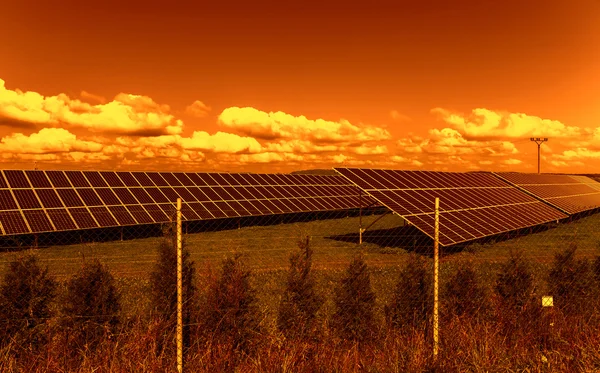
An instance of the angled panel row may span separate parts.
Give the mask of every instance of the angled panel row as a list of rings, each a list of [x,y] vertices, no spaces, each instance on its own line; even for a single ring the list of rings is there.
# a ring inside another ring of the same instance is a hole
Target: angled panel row
[[[504,173],[495,173],[498,178],[504,180],[534,196],[560,209],[569,214],[573,214],[600,208],[600,182],[585,176],[569,175],[547,174],[532,174],[508,172]]]
[[[361,188],[380,203],[404,218],[424,233],[433,238],[434,234],[434,221],[435,198],[440,198],[440,243],[445,246],[456,244],[517,229],[529,227],[565,218],[566,214],[541,202],[535,198],[517,189],[489,173],[464,173],[384,170],[351,168],[334,168],[337,172]]]
[[[360,198],[358,189],[337,176],[266,174],[185,173],[153,172],[4,170],[0,172],[0,233],[6,235],[158,223],[173,221],[175,214],[175,200],[182,198],[182,214],[184,220],[198,220],[317,211],[349,209],[372,204],[373,200],[364,196]]]

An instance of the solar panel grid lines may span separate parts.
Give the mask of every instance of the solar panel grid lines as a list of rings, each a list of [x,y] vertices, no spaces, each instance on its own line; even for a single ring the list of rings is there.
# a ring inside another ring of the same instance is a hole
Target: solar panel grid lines
[[[569,216],[545,204],[489,173],[465,173],[345,168],[334,168],[337,172],[362,189],[382,204],[404,218],[424,233],[433,238],[434,201],[436,197],[440,198],[440,243],[445,246],[506,232],[516,229],[525,228],[568,217]]]
[[[304,175],[199,173],[172,172],[45,170],[0,170],[0,190],[0,234],[36,233],[55,231],[169,222],[173,217],[175,200],[181,197],[184,203],[182,210],[185,220],[197,220],[340,209],[356,208],[359,200],[352,186],[339,177]]]
[[[498,178],[510,183],[516,187],[555,207],[568,214],[573,214],[600,208],[600,183],[588,177],[575,175],[553,174],[529,174],[508,172],[495,174]]]

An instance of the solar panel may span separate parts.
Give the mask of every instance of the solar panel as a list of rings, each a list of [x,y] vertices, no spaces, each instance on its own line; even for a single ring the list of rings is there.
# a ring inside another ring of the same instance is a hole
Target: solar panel
[[[63,171],[46,171],[46,174],[55,188],[71,187],[72,186]]]
[[[154,221],[151,216],[147,213],[143,206],[139,205],[128,205],[126,207],[129,212],[135,219],[139,224],[145,224],[154,223]]]
[[[57,209],[50,209],[46,210],[48,215],[50,219],[53,223],[57,231],[63,231],[77,229],[77,227],[74,222],[67,210],[63,208]]]
[[[17,204],[14,198],[9,189],[0,189],[0,211],[5,210],[17,210],[18,208]]]
[[[32,232],[51,232],[55,230],[46,213],[46,212],[40,209],[41,210],[24,210],[23,213],[31,228]]]
[[[31,232],[27,225],[27,224],[19,211],[0,211],[0,223],[3,229],[5,235],[10,235],[26,233]]]
[[[340,177],[307,175],[159,172],[22,170],[5,170],[0,173],[0,210],[3,214],[0,232],[4,234],[16,234],[169,222],[174,219],[176,198],[183,198],[182,211],[184,220],[200,220],[356,208],[359,202],[357,189]],[[364,196],[362,202],[365,206],[373,201]]]
[[[158,172],[148,172],[147,174],[148,176],[156,186],[167,186],[169,185],[164,179]]]
[[[18,203],[21,209],[37,209],[41,208],[41,206],[33,190],[34,189],[14,189],[13,192]]]
[[[569,214],[573,214],[598,208],[600,208],[600,183],[588,177],[572,175],[544,174],[507,173],[495,173],[498,177],[514,185],[539,199],[547,202]]]
[[[8,185],[1,171],[0,173],[0,188],[8,188]]]
[[[124,185],[130,187],[134,187],[139,186],[139,184],[135,178],[131,173],[127,172],[116,172],[116,175],[120,178]]]
[[[4,173],[10,187],[13,188],[31,188],[31,186],[25,175],[23,171],[19,170],[5,170]]]
[[[51,189],[37,189],[36,192],[44,208],[58,208],[63,207],[63,204],[55,190]]]
[[[25,172],[29,180],[34,188],[51,188],[52,186],[49,180],[43,171],[29,170],[25,171]]]
[[[81,171],[65,171],[65,174],[69,180],[73,187],[81,188],[82,187],[89,187],[91,186]]]
[[[350,168],[334,168],[337,172],[359,187],[367,194],[405,219],[433,239],[434,227],[435,198],[440,197],[440,244],[447,246],[505,232],[516,229],[528,227],[568,217],[565,214],[547,205],[506,183],[489,173],[466,173],[389,170]]]
[[[162,172],[161,175],[165,181],[166,181],[169,186],[179,186],[184,185],[179,181],[180,180],[176,177],[171,173],[168,173]]]
[[[75,189],[56,189],[65,206],[70,207],[79,207],[85,205],[79,196]],[[79,190],[80,195],[83,192],[86,190]],[[85,201],[87,205],[90,205],[89,201]]]
[[[79,207],[77,208],[69,208],[69,212],[75,222],[80,229],[93,228],[99,227],[95,220],[90,213],[86,208]]]
[[[102,177],[110,187],[117,187],[124,186],[124,184],[115,172],[111,172],[104,171],[99,173]]]

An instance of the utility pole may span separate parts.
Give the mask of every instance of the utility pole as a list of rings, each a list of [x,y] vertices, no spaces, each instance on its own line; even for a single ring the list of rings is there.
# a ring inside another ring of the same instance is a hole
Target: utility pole
[[[540,172],[540,148],[542,143],[548,141],[548,138],[530,138],[530,141],[532,141],[536,143],[537,144],[538,152],[538,175]]]

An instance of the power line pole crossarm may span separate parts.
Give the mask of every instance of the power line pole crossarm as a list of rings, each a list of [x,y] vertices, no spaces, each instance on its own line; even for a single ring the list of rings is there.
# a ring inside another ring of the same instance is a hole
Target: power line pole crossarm
[[[533,137],[529,139],[537,144],[538,152],[538,175],[540,172],[540,160],[541,144],[548,141],[548,138],[533,138]]]

